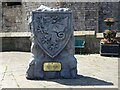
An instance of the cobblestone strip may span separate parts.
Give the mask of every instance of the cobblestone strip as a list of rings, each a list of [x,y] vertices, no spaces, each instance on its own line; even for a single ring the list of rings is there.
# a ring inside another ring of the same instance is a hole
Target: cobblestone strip
[[[0,85],[0,89],[2,89],[2,83],[5,77],[7,70],[7,66],[6,66],[4,71],[3,74]]]
[[[20,88],[20,87],[19,83],[18,83],[16,78],[12,72],[11,74],[12,76],[17,85],[18,88]]]

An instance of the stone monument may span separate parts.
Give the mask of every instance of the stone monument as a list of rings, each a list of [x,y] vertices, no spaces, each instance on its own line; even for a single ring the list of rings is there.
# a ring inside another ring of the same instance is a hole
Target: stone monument
[[[33,38],[32,42],[31,51],[33,56],[32,57],[30,61],[28,69],[26,78],[29,79],[37,80],[42,79],[52,79],[69,78],[76,78],[77,76],[77,62],[75,57],[74,56],[74,40],[73,33],[72,12],[70,9],[66,8],[58,8],[60,9],[49,8],[45,6],[42,5],[37,9],[32,12],[32,17],[31,22]]]

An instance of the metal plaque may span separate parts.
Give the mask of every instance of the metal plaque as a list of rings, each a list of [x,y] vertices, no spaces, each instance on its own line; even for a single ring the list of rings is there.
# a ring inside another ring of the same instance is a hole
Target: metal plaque
[[[61,63],[57,62],[47,62],[43,64],[43,70],[46,71],[61,71]]]

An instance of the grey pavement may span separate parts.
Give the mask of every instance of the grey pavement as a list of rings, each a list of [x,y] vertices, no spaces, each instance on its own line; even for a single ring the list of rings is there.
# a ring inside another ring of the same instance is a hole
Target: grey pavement
[[[0,88],[118,88],[118,61],[120,58],[116,57],[108,57],[100,56],[99,54],[81,55],[75,55],[75,57],[77,58],[78,66],[77,64],[78,72],[78,78],[76,79],[58,79],[40,80],[27,80],[25,77],[26,72],[28,63],[31,56],[31,53],[27,52],[0,52],[0,80],[1,80],[0,84]]]

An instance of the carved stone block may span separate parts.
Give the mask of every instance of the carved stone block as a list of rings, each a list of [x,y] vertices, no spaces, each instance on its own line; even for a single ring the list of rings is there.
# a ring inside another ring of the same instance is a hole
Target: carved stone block
[[[72,16],[72,12],[69,10],[64,11],[64,9],[61,9],[53,11],[53,9],[50,10],[52,11],[44,10],[45,11],[37,10],[32,12],[32,23],[33,29],[32,27],[33,39],[31,49],[31,50],[33,57],[31,58],[29,66],[27,72],[27,79],[38,79],[61,78],[76,78],[77,76],[77,62],[75,57],[74,56],[74,42],[73,31]]]

